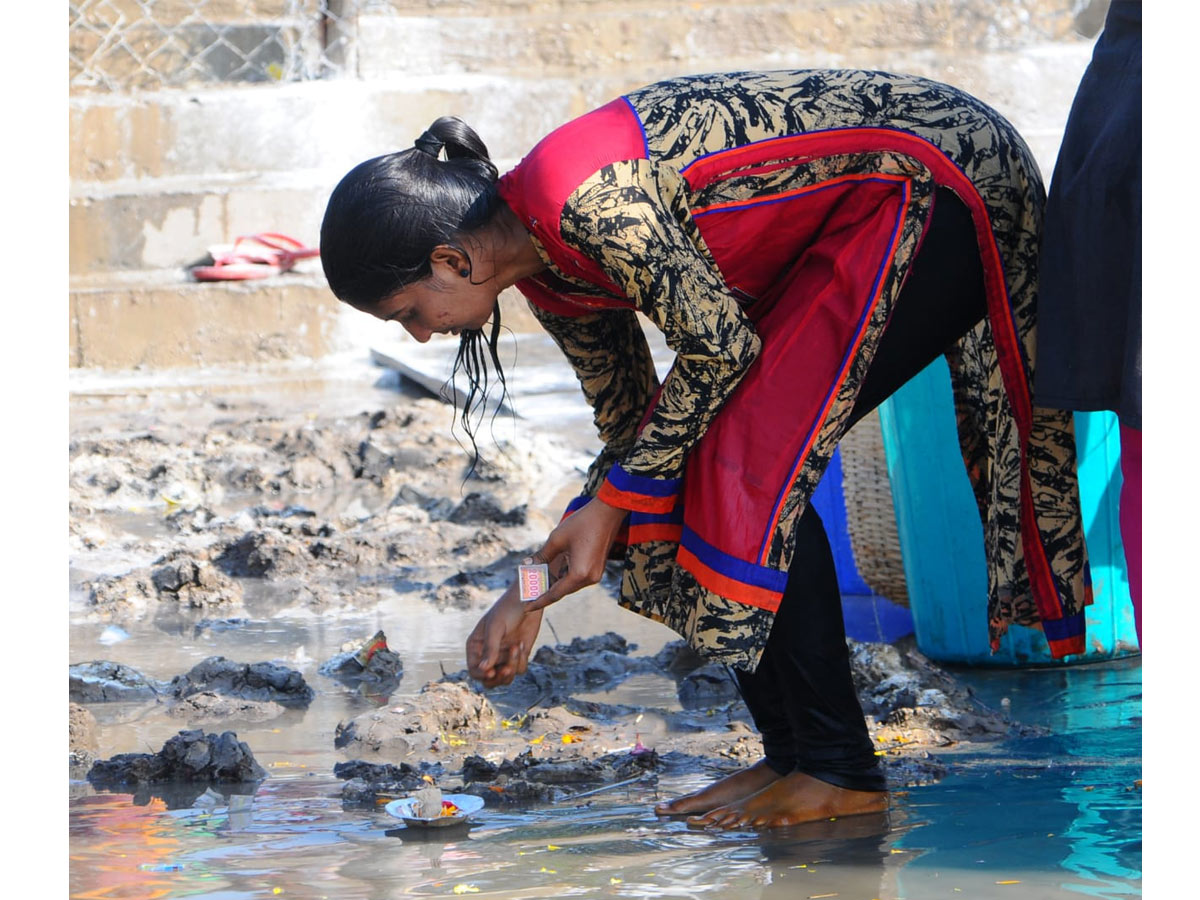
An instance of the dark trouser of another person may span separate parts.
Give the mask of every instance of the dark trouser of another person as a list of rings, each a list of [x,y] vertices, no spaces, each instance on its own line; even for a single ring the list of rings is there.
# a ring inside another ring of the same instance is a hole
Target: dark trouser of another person
[[[832,552],[821,520],[810,503],[798,521],[796,548],[781,603],[757,671],[734,670],[742,695],[763,738],[765,763],[782,776],[798,771],[842,788],[864,791],[886,791],[886,780],[874,752],[852,679],[839,590]],[[964,203],[944,187],[937,192],[932,220],[863,383],[850,419],[853,425],[944,352],[987,314],[980,258],[971,217]]]

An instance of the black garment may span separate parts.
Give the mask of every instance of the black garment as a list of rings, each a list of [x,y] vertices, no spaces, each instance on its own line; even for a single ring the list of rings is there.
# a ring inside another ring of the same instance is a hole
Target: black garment
[[[779,775],[799,771],[843,788],[868,791],[886,790],[886,779],[877,761],[853,683],[833,556],[820,518],[810,503],[797,523],[797,544],[781,603],[757,671],[734,670],[744,699],[763,738],[765,760]],[[940,355],[987,314],[982,269],[969,210],[953,193],[943,187],[938,192],[929,228],[861,388],[851,419],[856,423]]]
[[[1040,260],[1038,337],[1033,397],[1038,406],[1070,410],[1114,410],[1126,427],[1141,429],[1141,2],[1114,0],[1086,71],[1075,96],[1049,188]]]

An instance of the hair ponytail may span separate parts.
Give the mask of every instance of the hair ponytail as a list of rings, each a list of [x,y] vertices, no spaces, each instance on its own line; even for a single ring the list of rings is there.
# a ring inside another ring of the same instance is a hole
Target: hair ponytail
[[[447,161],[461,160],[478,165],[480,172],[493,182],[498,178],[498,171],[491,160],[486,146],[473,129],[460,119],[452,116],[444,116],[436,120],[414,144],[419,148],[422,138],[428,137],[440,144],[445,153]]]

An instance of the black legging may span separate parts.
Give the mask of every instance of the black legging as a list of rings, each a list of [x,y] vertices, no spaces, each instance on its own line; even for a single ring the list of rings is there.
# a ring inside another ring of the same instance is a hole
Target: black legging
[[[743,696],[762,736],[766,764],[781,775],[799,771],[840,787],[868,791],[886,790],[886,780],[876,757],[852,681],[841,603],[833,557],[824,528],[811,503],[797,522],[796,548],[781,603],[757,671],[734,670]],[[981,263],[970,214],[964,204],[948,189],[937,191],[931,222],[862,385],[850,421],[857,422],[940,355],[986,315],[986,306]]]

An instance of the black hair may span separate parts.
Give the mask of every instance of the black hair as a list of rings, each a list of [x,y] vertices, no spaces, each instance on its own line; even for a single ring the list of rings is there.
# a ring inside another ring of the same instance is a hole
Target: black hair
[[[505,376],[498,356],[498,338],[501,325],[499,302],[492,312],[490,331],[486,337],[482,330],[467,330],[461,334],[459,347],[454,363],[448,388],[443,388],[443,396],[448,395],[452,403],[457,397],[456,377],[461,370],[467,378],[467,389],[464,394],[459,419],[471,443],[471,463],[465,477],[469,479],[481,459],[475,438],[476,428],[483,415],[489,386],[489,360],[500,386],[500,396],[492,415],[493,422],[507,396]]]
[[[487,224],[502,206],[495,183],[499,174],[478,134],[457,117],[439,117],[416,141],[414,147],[364,161],[347,173],[332,192],[324,215],[320,235],[321,261],[332,292],[341,300],[366,313],[400,289],[431,275],[430,255],[435,247],[443,244],[462,250],[461,236]]]
[[[320,229],[320,258],[331,290],[341,301],[368,313],[399,290],[431,275],[431,253],[436,246],[449,245],[464,253],[461,237],[488,224],[503,205],[495,185],[499,173],[479,135],[459,118],[448,116],[437,119],[408,149],[366,160],[344,176],[331,194]],[[480,460],[475,433],[489,387],[488,357],[502,391],[496,411],[506,398],[506,383],[496,349],[501,316],[497,301],[488,338],[479,330],[464,330],[451,377],[451,387],[461,370],[468,381],[459,418],[473,449],[468,479]],[[452,401],[458,391],[449,391]]]

